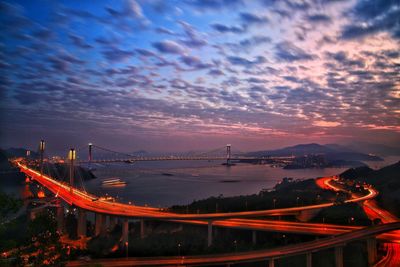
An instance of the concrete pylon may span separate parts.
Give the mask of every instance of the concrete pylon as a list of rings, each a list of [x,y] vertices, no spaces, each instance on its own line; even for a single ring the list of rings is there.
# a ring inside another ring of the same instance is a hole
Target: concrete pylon
[[[208,223],[208,246],[209,248],[212,244],[212,220],[209,220]]]
[[[100,233],[104,233],[105,223],[105,218],[103,214],[97,213],[95,215],[95,234],[96,236],[102,234]]]
[[[310,252],[306,254],[306,267],[312,267],[312,252]]]
[[[343,246],[337,246],[339,247],[335,247],[335,266],[338,267],[343,267]]]
[[[255,245],[257,244],[257,231],[253,230],[252,233],[252,244]]]
[[[57,225],[57,229],[60,233],[64,231],[64,208],[61,204],[60,206],[57,206],[56,211]]]
[[[140,237],[142,240],[145,236],[145,223],[144,219],[141,219],[140,222]]]
[[[129,243],[129,223],[128,218],[124,218],[122,222],[122,241],[125,247],[125,245],[128,241]]]
[[[78,209],[78,236],[82,238],[85,238],[86,236],[87,228],[86,215],[86,211],[82,209]]]
[[[113,231],[113,230],[117,223],[117,218],[115,216],[111,216],[110,214],[109,219],[109,230],[112,231]]]
[[[367,239],[367,247],[368,259],[368,263],[371,267],[377,260],[377,242],[375,237],[372,237]]]
[[[275,267],[275,262],[274,258],[272,258],[268,260],[268,267]]]

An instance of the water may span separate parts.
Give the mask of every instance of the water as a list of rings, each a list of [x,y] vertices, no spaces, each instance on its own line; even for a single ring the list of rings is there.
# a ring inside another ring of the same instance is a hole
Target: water
[[[106,166],[97,165],[94,174],[99,178],[85,183],[86,190],[97,195],[110,195],[124,202],[132,202],[139,205],[149,205],[159,207],[165,207],[176,204],[188,204],[193,201],[219,195],[228,196],[244,195],[257,193],[264,189],[271,189],[279,181],[286,177],[301,179],[313,178],[337,174],[343,172],[346,168],[305,169],[295,170],[286,170],[265,165],[238,164],[230,167],[222,166],[220,162],[175,162],[169,161],[167,162],[141,162],[133,164],[114,164]],[[113,177],[117,177],[127,182],[127,186],[114,188],[101,186],[101,180]]]

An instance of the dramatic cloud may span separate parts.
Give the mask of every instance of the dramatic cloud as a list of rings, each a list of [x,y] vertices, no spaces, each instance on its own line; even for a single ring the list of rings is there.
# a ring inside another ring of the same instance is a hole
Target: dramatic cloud
[[[268,18],[265,16],[260,16],[252,13],[242,12],[244,13],[240,13],[240,18],[246,25],[259,24],[264,24],[269,22]]]
[[[153,43],[153,47],[155,47],[158,51],[162,53],[177,54],[181,54],[184,52],[184,48],[177,43],[173,41],[167,40],[162,41]]]
[[[77,1],[62,1],[57,4],[32,5],[24,1],[0,1],[0,23],[7,26],[0,33],[0,114],[2,146],[31,146],[42,138],[49,139],[59,150],[64,151],[64,145],[77,145],[93,141],[128,152],[136,149],[161,150],[191,150],[211,148],[231,142],[245,150],[274,147],[302,142],[346,142],[356,140],[394,145],[400,142],[400,55],[399,2],[379,0],[268,0],[246,1],[240,0],[126,1],[110,1],[82,4]]]
[[[231,32],[232,33],[241,33],[245,32],[245,29],[241,27],[235,26],[229,26],[222,24],[218,23],[214,23],[214,24],[209,25],[217,31],[223,33]]]
[[[379,32],[383,32],[386,31],[392,34],[392,36],[398,39],[400,38],[400,25],[399,21],[400,13],[400,5],[399,1],[394,0],[359,0],[350,13],[352,17],[353,23],[345,26],[342,33],[342,37],[345,39],[352,39],[365,36]]]
[[[331,18],[329,16],[322,14],[315,14],[311,15],[308,15],[307,18],[310,22],[317,23],[325,23],[323,24],[329,23],[331,22]]]
[[[278,60],[289,61],[294,61],[309,60],[313,59],[313,55],[308,53],[300,48],[294,45],[294,44],[287,41],[285,41],[277,44],[276,43],[275,50],[276,50],[275,55],[277,59]]]

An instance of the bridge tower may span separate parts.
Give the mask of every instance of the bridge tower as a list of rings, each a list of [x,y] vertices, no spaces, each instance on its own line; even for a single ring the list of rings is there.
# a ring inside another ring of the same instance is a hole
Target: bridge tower
[[[227,155],[226,153],[227,158],[226,165],[229,166],[231,165],[231,144],[227,144],[226,147],[226,151]]]
[[[74,161],[76,158],[76,152],[74,148],[71,148],[68,155],[68,158],[70,162],[69,179],[70,177],[70,193],[73,194],[74,176]]]
[[[40,155],[40,172],[42,176],[43,174],[43,166],[44,156],[45,144],[44,140],[41,140],[40,143],[39,147]]]
[[[89,163],[89,168],[92,160],[92,148],[93,144],[91,143],[88,144],[89,154],[89,159],[88,157]]]

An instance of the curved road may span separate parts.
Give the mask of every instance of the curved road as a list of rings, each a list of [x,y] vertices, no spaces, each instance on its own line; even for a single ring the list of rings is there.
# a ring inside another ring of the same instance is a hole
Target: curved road
[[[332,203],[328,203],[298,207],[276,209],[256,211],[221,213],[191,214],[180,214],[162,211],[158,208],[137,206],[104,200],[85,192],[72,187],[73,192],[71,195],[71,188],[68,184],[55,180],[48,176],[42,175],[38,172],[18,162],[17,163],[23,173],[31,177],[68,203],[89,211],[105,214],[118,216],[147,219],[172,220],[212,220],[233,218],[254,217],[264,216],[283,215],[297,214],[302,211],[325,208],[335,205]],[[346,202],[359,202],[374,198],[379,193],[372,188],[368,188],[369,193],[363,196],[344,201]],[[329,179],[323,182],[329,185]]]
[[[368,238],[368,237],[395,230],[400,229],[400,222],[384,224],[354,231],[333,237],[330,237],[308,242],[270,249],[252,251],[246,252],[196,256],[180,257],[159,257],[137,258],[111,259],[91,260],[89,264],[101,264],[105,266],[154,266],[177,265],[208,265],[256,261],[292,256],[303,254],[342,245],[348,242]],[[89,263],[85,261],[72,261],[67,264],[67,266],[85,266]]]
[[[141,265],[154,265],[156,261],[159,265],[172,264],[205,264],[214,263],[246,261],[292,255],[301,254],[314,250],[320,249],[326,246],[328,248],[344,242],[342,239],[353,240],[377,233],[389,231],[386,227],[398,227],[399,223],[389,224],[394,226],[386,226],[387,224],[370,229],[356,230],[362,227],[344,226],[275,221],[240,219],[240,217],[251,217],[271,215],[295,214],[301,211],[328,207],[334,205],[334,203],[329,203],[299,207],[257,211],[226,213],[198,214],[179,214],[167,212],[163,212],[156,208],[148,207],[135,206],[103,200],[80,190],[74,189],[72,195],[70,185],[55,180],[23,165],[19,162],[16,162],[23,172],[30,176],[68,203],[90,211],[121,216],[141,218],[147,218],[169,220],[179,220],[184,223],[206,224],[208,222],[193,220],[210,219],[217,220],[212,223],[216,226],[258,230],[267,230],[303,233],[326,234],[337,234],[349,231],[351,232],[336,237],[280,248],[277,254],[277,249],[240,253],[191,257],[146,258],[122,260],[123,259],[113,260],[106,263],[102,260],[103,264],[120,266],[136,264]],[[368,188],[368,195],[353,198],[345,202],[354,202],[365,201],[373,198],[379,193],[372,188]],[[317,180],[318,185],[327,189],[342,190],[330,183],[331,178],[325,178]],[[398,234],[389,233],[378,236],[379,238],[389,240],[399,240]],[[362,237],[355,234],[360,232]],[[226,219],[223,221],[217,221],[219,219]],[[75,262],[79,265],[83,262]]]

